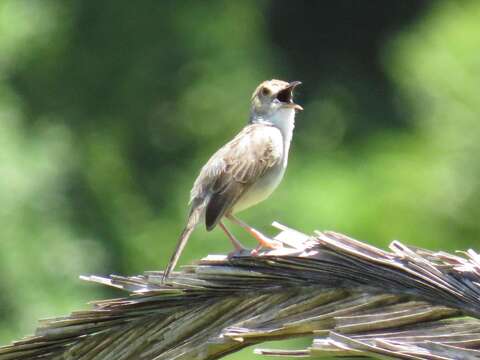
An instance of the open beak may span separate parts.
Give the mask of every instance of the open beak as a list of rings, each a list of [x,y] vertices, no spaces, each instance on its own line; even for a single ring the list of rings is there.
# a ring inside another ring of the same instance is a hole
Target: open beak
[[[298,81],[294,81],[290,83],[288,87],[293,89],[294,88],[297,86],[302,84],[302,82]]]
[[[293,91],[297,86],[301,84],[301,82],[299,81],[294,81],[288,84],[288,86],[282,90],[277,94],[277,99],[281,101],[286,107],[290,107],[298,111],[300,111],[304,109],[299,105],[293,102]]]

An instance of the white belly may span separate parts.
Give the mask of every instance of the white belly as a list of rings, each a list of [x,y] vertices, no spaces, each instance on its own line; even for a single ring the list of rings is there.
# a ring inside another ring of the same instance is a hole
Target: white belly
[[[284,175],[286,167],[286,163],[282,161],[277,165],[271,168],[269,172],[268,172],[247,190],[234,206],[231,213],[236,213],[255,205],[260,202],[268,198],[277,187],[280,183]]]

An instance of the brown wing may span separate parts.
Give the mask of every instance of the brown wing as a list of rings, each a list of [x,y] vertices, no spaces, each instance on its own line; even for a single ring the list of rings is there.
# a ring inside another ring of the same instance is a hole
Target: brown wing
[[[209,198],[205,214],[205,218],[207,230],[213,229],[225,213],[231,208],[247,189],[261,177],[273,166],[281,160],[283,151],[283,142],[281,132],[273,126],[261,124],[250,124],[232,140],[214,154],[203,168],[192,189],[192,200],[207,197]]]

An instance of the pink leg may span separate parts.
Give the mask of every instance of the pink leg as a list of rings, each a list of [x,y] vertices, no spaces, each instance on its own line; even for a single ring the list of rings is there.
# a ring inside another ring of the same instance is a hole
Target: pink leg
[[[255,249],[254,249],[252,253],[258,253],[258,250],[262,247],[273,249],[281,248],[282,244],[276,241],[271,239],[252,227],[237,218],[232,215],[228,215],[227,218],[234,222],[243,228],[248,232],[259,242],[259,246]]]
[[[219,225],[221,228],[225,233],[233,245],[236,250],[236,251],[240,251],[245,250],[245,248],[235,237],[227,228],[223,223],[221,220],[219,223]]]

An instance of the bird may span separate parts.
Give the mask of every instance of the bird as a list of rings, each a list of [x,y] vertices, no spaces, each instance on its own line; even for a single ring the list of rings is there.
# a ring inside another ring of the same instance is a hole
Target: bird
[[[304,109],[293,101],[293,90],[302,83],[298,81],[289,82],[273,79],[262,82],[253,92],[248,123],[232,140],[216,151],[202,168],[191,189],[188,215],[185,227],[180,235],[175,249],[164,272],[162,281],[165,282],[175,267],[190,236],[199,223],[204,223],[208,232],[218,225],[225,233],[237,252],[246,250],[225,225],[224,219],[227,219],[243,228],[255,238],[260,245],[250,253],[255,256],[260,248],[279,248],[281,244],[271,239],[236,217],[235,214],[253,206],[268,198],[281,182],[288,164],[288,156],[295,123],[295,114]]]

